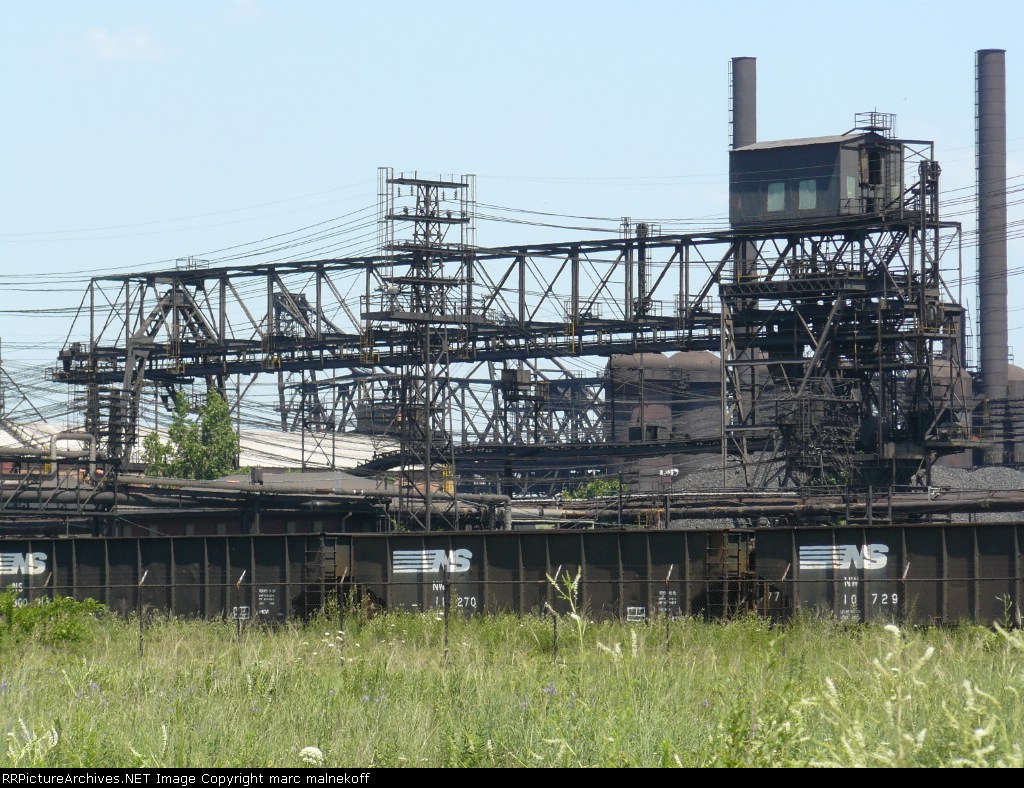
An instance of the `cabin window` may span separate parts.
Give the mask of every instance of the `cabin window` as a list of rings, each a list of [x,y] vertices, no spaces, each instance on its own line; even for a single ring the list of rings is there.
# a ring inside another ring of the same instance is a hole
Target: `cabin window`
[[[816,209],[816,194],[817,192],[815,179],[808,179],[799,181],[799,189],[798,210],[812,210]]]
[[[871,148],[868,152],[868,182],[872,185],[882,185],[882,152],[877,148]]]
[[[854,199],[856,196],[856,177],[853,175],[846,175],[846,186],[845,199]]]
[[[767,194],[767,212],[779,212],[785,210],[785,182],[781,181],[768,183]]]

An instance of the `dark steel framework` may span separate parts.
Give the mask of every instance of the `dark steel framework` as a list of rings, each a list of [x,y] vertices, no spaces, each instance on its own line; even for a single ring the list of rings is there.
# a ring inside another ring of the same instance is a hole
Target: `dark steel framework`
[[[963,309],[944,281],[943,258],[950,252],[959,260],[960,226],[939,220],[938,193],[939,168],[929,142],[903,141],[904,170],[919,176],[868,224],[749,239],[741,275],[721,287],[722,350],[725,398],[722,445],[742,458],[751,485],[820,483],[901,484],[923,470],[925,481],[933,459],[971,446],[969,417],[970,381],[964,370]],[[944,272],[960,280],[960,265]]]
[[[870,215],[832,222],[667,236],[641,224],[619,238],[496,248],[475,246],[472,236],[472,180],[436,181],[381,172],[381,255],[209,269],[196,266],[92,279],[73,329],[88,336],[63,347],[54,377],[86,391],[85,426],[116,461],[131,459],[147,393],[169,393],[200,380],[225,394],[237,409],[259,375],[277,375],[282,425],[309,434],[312,447],[343,430],[367,432],[383,438],[373,468],[400,468],[413,527],[453,527],[452,491],[487,473],[502,478],[507,489],[561,466],[596,467],[611,453],[660,456],[686,449],[670,439],[608,445],[604,427],[603,376],[595,370],[611,355],[688,350],[720,351],[723,361],[722,455],[740,459],[751,483],[853,482],[903,484],[941,455],[962,449],[971,439],[965,401],[963,309],[947,282],[960,280],[960,227],[939,219],[937,165],[929,142],[903,141],[908,179],[897,201]],[[457,464],[461,484],[448,483]]]
[[[387,431],[399,436],[399,515],[416,528],[431,531],[438,519],[446,528],[459,528],[459,508],[456,494],[454,443],[449,393],[452,359],[467,348],[474,327],[483,321],[472,309],[473,251],[475,244],[475,177],[441,180],[424,179],[416,175],[395,175],[389,167],[378,171],[380,250],[384,255],[378,267],[379,286],[365,293],[362,310],[364,346],[375,362],[379,354],[372,342],[378,332],[396,337],[401,358],[396,402]]]

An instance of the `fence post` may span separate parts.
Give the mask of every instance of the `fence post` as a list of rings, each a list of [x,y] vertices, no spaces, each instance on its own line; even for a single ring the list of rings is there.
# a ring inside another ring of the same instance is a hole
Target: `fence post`
[[[899,615],[899,619],[903,624],[907,619],[907,613],[909,609],[907,605],[907,578],[910,568],[910,562],[907,560],[901,579],[900,586],[900,604],[896,605],[896,610]],[[946,589],[943,586],[943,596],[945,599]],[[902,606],[902,612],[899,611]]]
[[[669,604],[670,592],[669,588],[670,580],[675,564],[671,564],[665,579],[665,604],[664,608],[665,624],[665,639],[666,649],[668,649],[670,644],[670,623]]]
[[[553,656],[554,666],[557,667],[558,657],[558,615],[556,610],[551,604],[546,604],[551,613],[553,625]],[[554,574],[553,582],[548,575],[549,585],[553,587],[556,598],[558,594],[558,583],[562,567],[560,563]],[[551,594],[551,589],[549,586],[547,593]]]
[[[241,665],[240,644],[242,607],[241,602],[241,584],[248,570],[244,569],[235,585],[236,589],[236,603],[235,607],[236,629],[236,651],[239,665]]]
[[[443,610],[444,632],[443,638],[444,648],[444,659],[447,664],[449,653],[449,628],[450,606],[450,594],[451,584],[449,571],[447,566],[442,567],[444,590],[443,603]]]
[[[554,666],[557,667],[558,659],[558,616],[554,609],[552,609],[551,613],[553,625],[553,658]]]
[[[346,567],[341,578],[338,582],[339,623],[339,654],[342,664],[344,663],[343,650],[345,638],[345,608],[346,602],[344,596],[344,582],[347,577],[348,567]]]
[[[147,569],[143,574],[138,583],[137,600],[137,613],[139,621],[139,657],[141,662],[144,656],[144,628],[143,617],[142,588],[148,573]]]

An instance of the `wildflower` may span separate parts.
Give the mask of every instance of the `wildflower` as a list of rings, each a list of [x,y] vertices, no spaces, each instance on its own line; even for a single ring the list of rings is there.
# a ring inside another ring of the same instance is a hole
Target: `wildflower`
[[[549,681],[548,685],[544,688],[544,692],[548,694],[548,695],[552,697],[556,695],[557,691],[554,685],[553,681]]]
[[[90,690],[98,692],[100,691],[100,687],[99,687],[98,683],[94,682],[91,681],[88,686]]]
[[[898,626],[891,624],[886,624],[884,627],[885,630],[891,633],[898,638],[900,637],[902,633]]]
[[[307,765],[317,767],[323,766],[324,758],[322,751],[318,748],[313,746],[308,746],[299,751],[299,757],[302,762]]]

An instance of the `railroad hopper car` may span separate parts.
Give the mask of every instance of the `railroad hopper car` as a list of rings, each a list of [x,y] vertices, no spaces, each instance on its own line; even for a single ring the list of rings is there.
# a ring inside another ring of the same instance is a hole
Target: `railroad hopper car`
[[[782,622],[800,611],[817,611],[845,621],[903,621],[920,624],[1018,622],[1022,588],[1021,564],[1024,523],[714,530],[525,531],[413,534],[295,534],[126,537],[6,538],[0,542],[0,572],[5,585],[15,588],[19,605],[56,594],[100,600],[116,612],[162,611],[180,617],[228,618],[270,623],[308,615],[341,592],[346,600],[372,610],[435,611],[446,608],[454,615],[569,613],[573,606],[592,618],[642,622],[661,617],[697,616],[712,619],[752,611]]]

